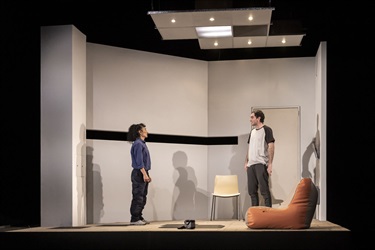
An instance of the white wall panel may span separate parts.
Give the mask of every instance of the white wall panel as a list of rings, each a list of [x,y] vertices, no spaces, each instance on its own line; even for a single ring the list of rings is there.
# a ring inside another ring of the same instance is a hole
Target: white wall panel
[[[152,180],[150,184],[147,204],[144,211],[144,217],[153,220],[166,220],[190,218],[202,218],[207,219],[208,200],[207,187],[207,171],[206,166],[207,146],[173,144],[151,143],[147,142],[150,151],[152,166],[150,173]],[[93,208],[88,217],[89,223],[100,223],[125,222],[130,221],[131,187],[130,177],[131,173],[130,143],[126,142],[99,140],[89,142],[89,155],[88,169],[92,173],[88,175],[88,206]]]
[[[150,188],[149,200],[144,212],[146,217],[151,220],[187,219],[190,213],[197,217],[209,217],[214,175],[218,173],[234,173],[239,175],[242,211],[246,211],[250,203],[246,188],[246,178],[243,167],[247,146],[246,141],[250,127],[249,120],[251,106],[301,106],[301,155],[314,137],[315,119],[314,115],[315,105],[315,81],[314,68],[315,58],[299,58],[214,62],[205,62],[93,44],[88,44],[88,85],[88,105],[92,109],[88,113],[88,129],[119,131],[126,131],[132,122],[145,122],[150,133],[175,135],[210,136],[238,136],[239,145],[217,145],[213,146],[148,143],[152,155],[153,169],[151,173],[154,180]],[[93,222],[129,221],[130,193],[123,192],[116,198],[112,196],[105,197],[105,213],[98,216],[92,215]],[[109,181],[117,172],[101,168],[100,180],[103,194],[112,193],[113,185]],[[114,142],[101,142],[94,140],[93,158],[98,160],[99,156],[98,150],[105,152],[100,157],[101,165],[111,161],[106,148],[101,144],[110,144]],[[198,213],[191,210],[189,201],[192,194],[189,190],[199,190],[200,204],[205,204]],[[180,169],[183,173],[175,169],[172,162],[174,153],[189,160],[188,167]],[[218,209],[218,217],[225,218],[235,216],[229,207],[235,205],[230,203]],[[121,185],[131,187],[129,169]],[[182,173],[189,176],[183,183],[184,190],[179,188]],[[122,165],[129,165],[129,159],[117,164]],[[121,204],[113,199],[125,199]],[[124,157],[130,157],[128,148]]]
[[[152,133],[162,134],[203,136],[207,136],[207,62],[200,61],[162,55],[94,44],[88,44],[89,56],[91,68],[89,69],[92,88],[92,102],[94,113],[91,117],[87,117],[92,121],[91,125],[93,129],[126,131],[132,123],[144,122]]]
[[[72,25],[41,27],[41,226],[63,226],[82,225],[86,224],[85,211],[85,164],[86,154],[85,150],[86,110],[86,37]]]
[[[288,59],[271,59],[209,62],[208,101],[209,109],[208,130],[209,136],[238,136],[239,144],[225,150],[221,147],[210,147],[209,153],[208,172],[210,177],[209,186],[213,188],[213,179],[216,174],[228,172],[238,174],[240,187],[242,208],[244,214],[251,203],[247,190],[247,179],[244,167],[244,162],[247,150],[247,137],[251,127],[249,119],[252,107],[301,107],[301,150],[295,153],[305,152],[314,135],[314,126],[316,126],[314,114],[315,110],[315,58],[292,58]],[[295,173],[290,179],[276,180],[276,176],[271,177],[273,187],[288,187],[295,184]],[[275,157],[288,157],[280,154],[277,147],[277,135],[275,135],[276,141]],[[283,200],[290,195],[288,190],[287,194],[282,194]],[[282,171],[282,166],[274,166]],[[227,163],[231,159],[230,165],[222,163]],[[297,167],[302,168],[302,163]],[[265,122],[267,125],[267,116]]]
[[[149,133],[175,135],[207,136],[207,94],[207,62],[179,58],[94,44],[88,44],[88,60],[89,88],[88,105],[91,109],[88,113],[88,128],[98,130],[121,131],[126,132],[131,124],[142,122],[146,124]],[[199,218],[207,218],[208,201],[207,194],[207,146],[201,145],[168,144],[160,143],[148,143],[152,161],[152,169],[150,173],[153,179],[149,190],[148,201],[144,211],[145,218],[152,220],[157,220],[177,218],[182,219],[188,216]],[[130,175],[130,144],[126,142],[118,144],[111,141],[92,141],[93,149],[93,158],[97,167],[109,164],[123,170],[124,175],[114,176],[117,172],[115,167],[107,168],[100,167],[100,174],[96,173],[96,179],[102,183],[94,183],[90,187],[94,192],[97,186],[102,186],[103,202],[104,207],[102,213],[88,212],[90,216],[89,220],[97,222],[130,221],[131,188]],[[121,156],[126,158],[121,161],[118,155],[111,155],[107,154],[110,147],[115,153],[121,147]],[[173,161],[184,162],[184,157],[189,165],[177,167],[173,165]],[[94,211],[98,211],[102,203],[98,201],[93,201]],[[125,186],[115,192],[114,182]],[[198,206],[194,203],[196,196],[198,201]]]

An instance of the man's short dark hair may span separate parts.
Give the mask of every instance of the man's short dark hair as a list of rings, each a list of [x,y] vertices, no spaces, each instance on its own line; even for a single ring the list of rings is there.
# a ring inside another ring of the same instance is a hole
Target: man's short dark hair
[[[260,110],[253,110],[253,112],[256,118],[260,117],[260,122],[264,123],[265,116],[263,112]]]

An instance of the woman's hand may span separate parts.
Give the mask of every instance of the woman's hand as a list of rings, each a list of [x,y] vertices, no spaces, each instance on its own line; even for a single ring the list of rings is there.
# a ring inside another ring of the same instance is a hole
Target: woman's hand
[[[143,176],[144,182],[149,182],[147,183],[151,182],[151,178],[147,175],[145,175]]]

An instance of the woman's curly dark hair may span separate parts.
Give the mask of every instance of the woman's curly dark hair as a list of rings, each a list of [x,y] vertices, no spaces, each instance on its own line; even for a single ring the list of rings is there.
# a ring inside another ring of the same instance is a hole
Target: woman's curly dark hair
[[[129,127],[127,135],[127,139],[129,142],[133,142],[134,141],[138,138],[140,137],[140,135],[139,131],[143,129],[146,125],[142,123],[138,123],[140,124],[133,124]]]

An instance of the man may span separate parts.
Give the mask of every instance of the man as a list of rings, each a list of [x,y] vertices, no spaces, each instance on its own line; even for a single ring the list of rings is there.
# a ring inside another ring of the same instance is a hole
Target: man
[[[265,202],[265,206],[272,207],[271,195],[269,185],[269,177],[272,173],[272,164],[274,156],[274,150],[275,150],[273,133],[272,129],[264,124],[265,114],[260,110],[254,110],[250,116],[250,121],[252,129],[249,135],[248,143],[249,145],[245,161],[245,170],[247,171],[248,187],[248,192],[251,198],[252,206],[259,206],[258,187]]]

